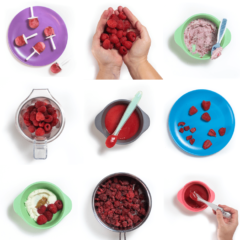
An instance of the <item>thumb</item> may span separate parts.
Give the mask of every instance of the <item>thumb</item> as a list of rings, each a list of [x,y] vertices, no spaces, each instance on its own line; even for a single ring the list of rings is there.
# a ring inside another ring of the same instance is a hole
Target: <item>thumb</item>
[[[216,213],[217,221],[219,225],[224,225],[225,223],[223,219],[223,216],[221,211],[219,210],[217,210]]]
[[[140,35],[140,36],[142,39],[146,39],[150,38],[147,30],[138,20],[135,25],[136,29],[139,31]]]

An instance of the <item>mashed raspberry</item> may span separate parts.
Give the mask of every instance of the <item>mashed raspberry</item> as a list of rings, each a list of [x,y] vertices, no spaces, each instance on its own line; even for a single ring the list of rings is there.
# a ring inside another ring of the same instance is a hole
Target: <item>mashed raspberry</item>
[[[215,49],[212,54],[211,59],[211,60],[215,60],[216,59],[220,56],[221,56],[223,48],[222,50],[222,47],[219,48]]]

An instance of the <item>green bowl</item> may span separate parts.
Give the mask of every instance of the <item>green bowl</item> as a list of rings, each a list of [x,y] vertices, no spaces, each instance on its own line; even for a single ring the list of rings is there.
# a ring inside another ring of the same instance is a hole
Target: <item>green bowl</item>
[[[59,223],[67,214],[69,214],[72,208],[72,203],[69,197],[64,194],[58,187],[51,183],[42,181],[41,182],[37,182],[32,184],[25,189],[14,201],[13,206],[15,212],[27,223],[31,226],[38,229],[48,229],[53,227]],[[43,225],[38,225],[29,215],[25,206],[25,203],[27,199],[31,192],[32,192],[38,189],[46,189],[52,192],[56,195],[57,199],[62,201],[63,203],[63,209],[54,214],[52,220]]]
[[[202,14],[197,14],[192,16],[189,18],[175,31],[174,36],[175,41],[187,54],[193,58],[200,60],[207,60],[211,59],[211,54],[210,52],[204,56],[202,58],[198,53],[196,54],[192,54],[188,49],[185,44],[184,39],[184,32],[189,23],[194,20],[201,18],[207,19],[216,24],[217,27],[219,27],[221,21],[219,20],[215,17],[209,14],[200,13]],[[229,30],[227,28],[224,36],[220,44],[222,48],[224,48],[230,43],[231,39],[231,34]]]

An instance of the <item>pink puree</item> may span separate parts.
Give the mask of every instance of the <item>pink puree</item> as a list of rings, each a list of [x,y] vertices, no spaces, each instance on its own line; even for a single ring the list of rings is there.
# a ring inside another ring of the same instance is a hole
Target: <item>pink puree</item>
[[[217,49],[213,51],[211,58],[213,60],[217,59],[220,55],[221,56],[223,48],[222,50],[222,47],[219,48],[217,48]]]
[[[193,21],[192,21],[187,27],[184,32],[184,41],[189,51],[194,54],[199,53],[202,58],[205,54],[206,54],[211,51],[212,47],[217,43],[217,36],[218,30],[215,24],[212,22],[206,19],[197,19]],[[196,45],[196,49],[195,52],[192,52],[192,45]]]

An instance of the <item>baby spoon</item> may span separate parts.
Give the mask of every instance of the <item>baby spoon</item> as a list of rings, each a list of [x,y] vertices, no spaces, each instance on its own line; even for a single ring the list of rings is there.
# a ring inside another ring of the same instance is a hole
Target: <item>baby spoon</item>
[[[139,91],[132,100],[125,111],[124,114],[121,119],[118,125],[113,134],[109,135],[105,143],[108,148],[112,148],[116,143],[117,141],[117,137],[120,131],[135,109],[140,100],[142,96],[142,92],[140,91]]]
[[[231,213],[224,211],[223,208],[220,207],[214,204],[207,201],[206,201],[199,196],[196,192],[194,192],[190,194],[190,196],[193,200],[202,202],[203,203],[204,203],[210,207],[214,210],[217,211],[215,210],[220,210],[225,218],[231,218]]]

